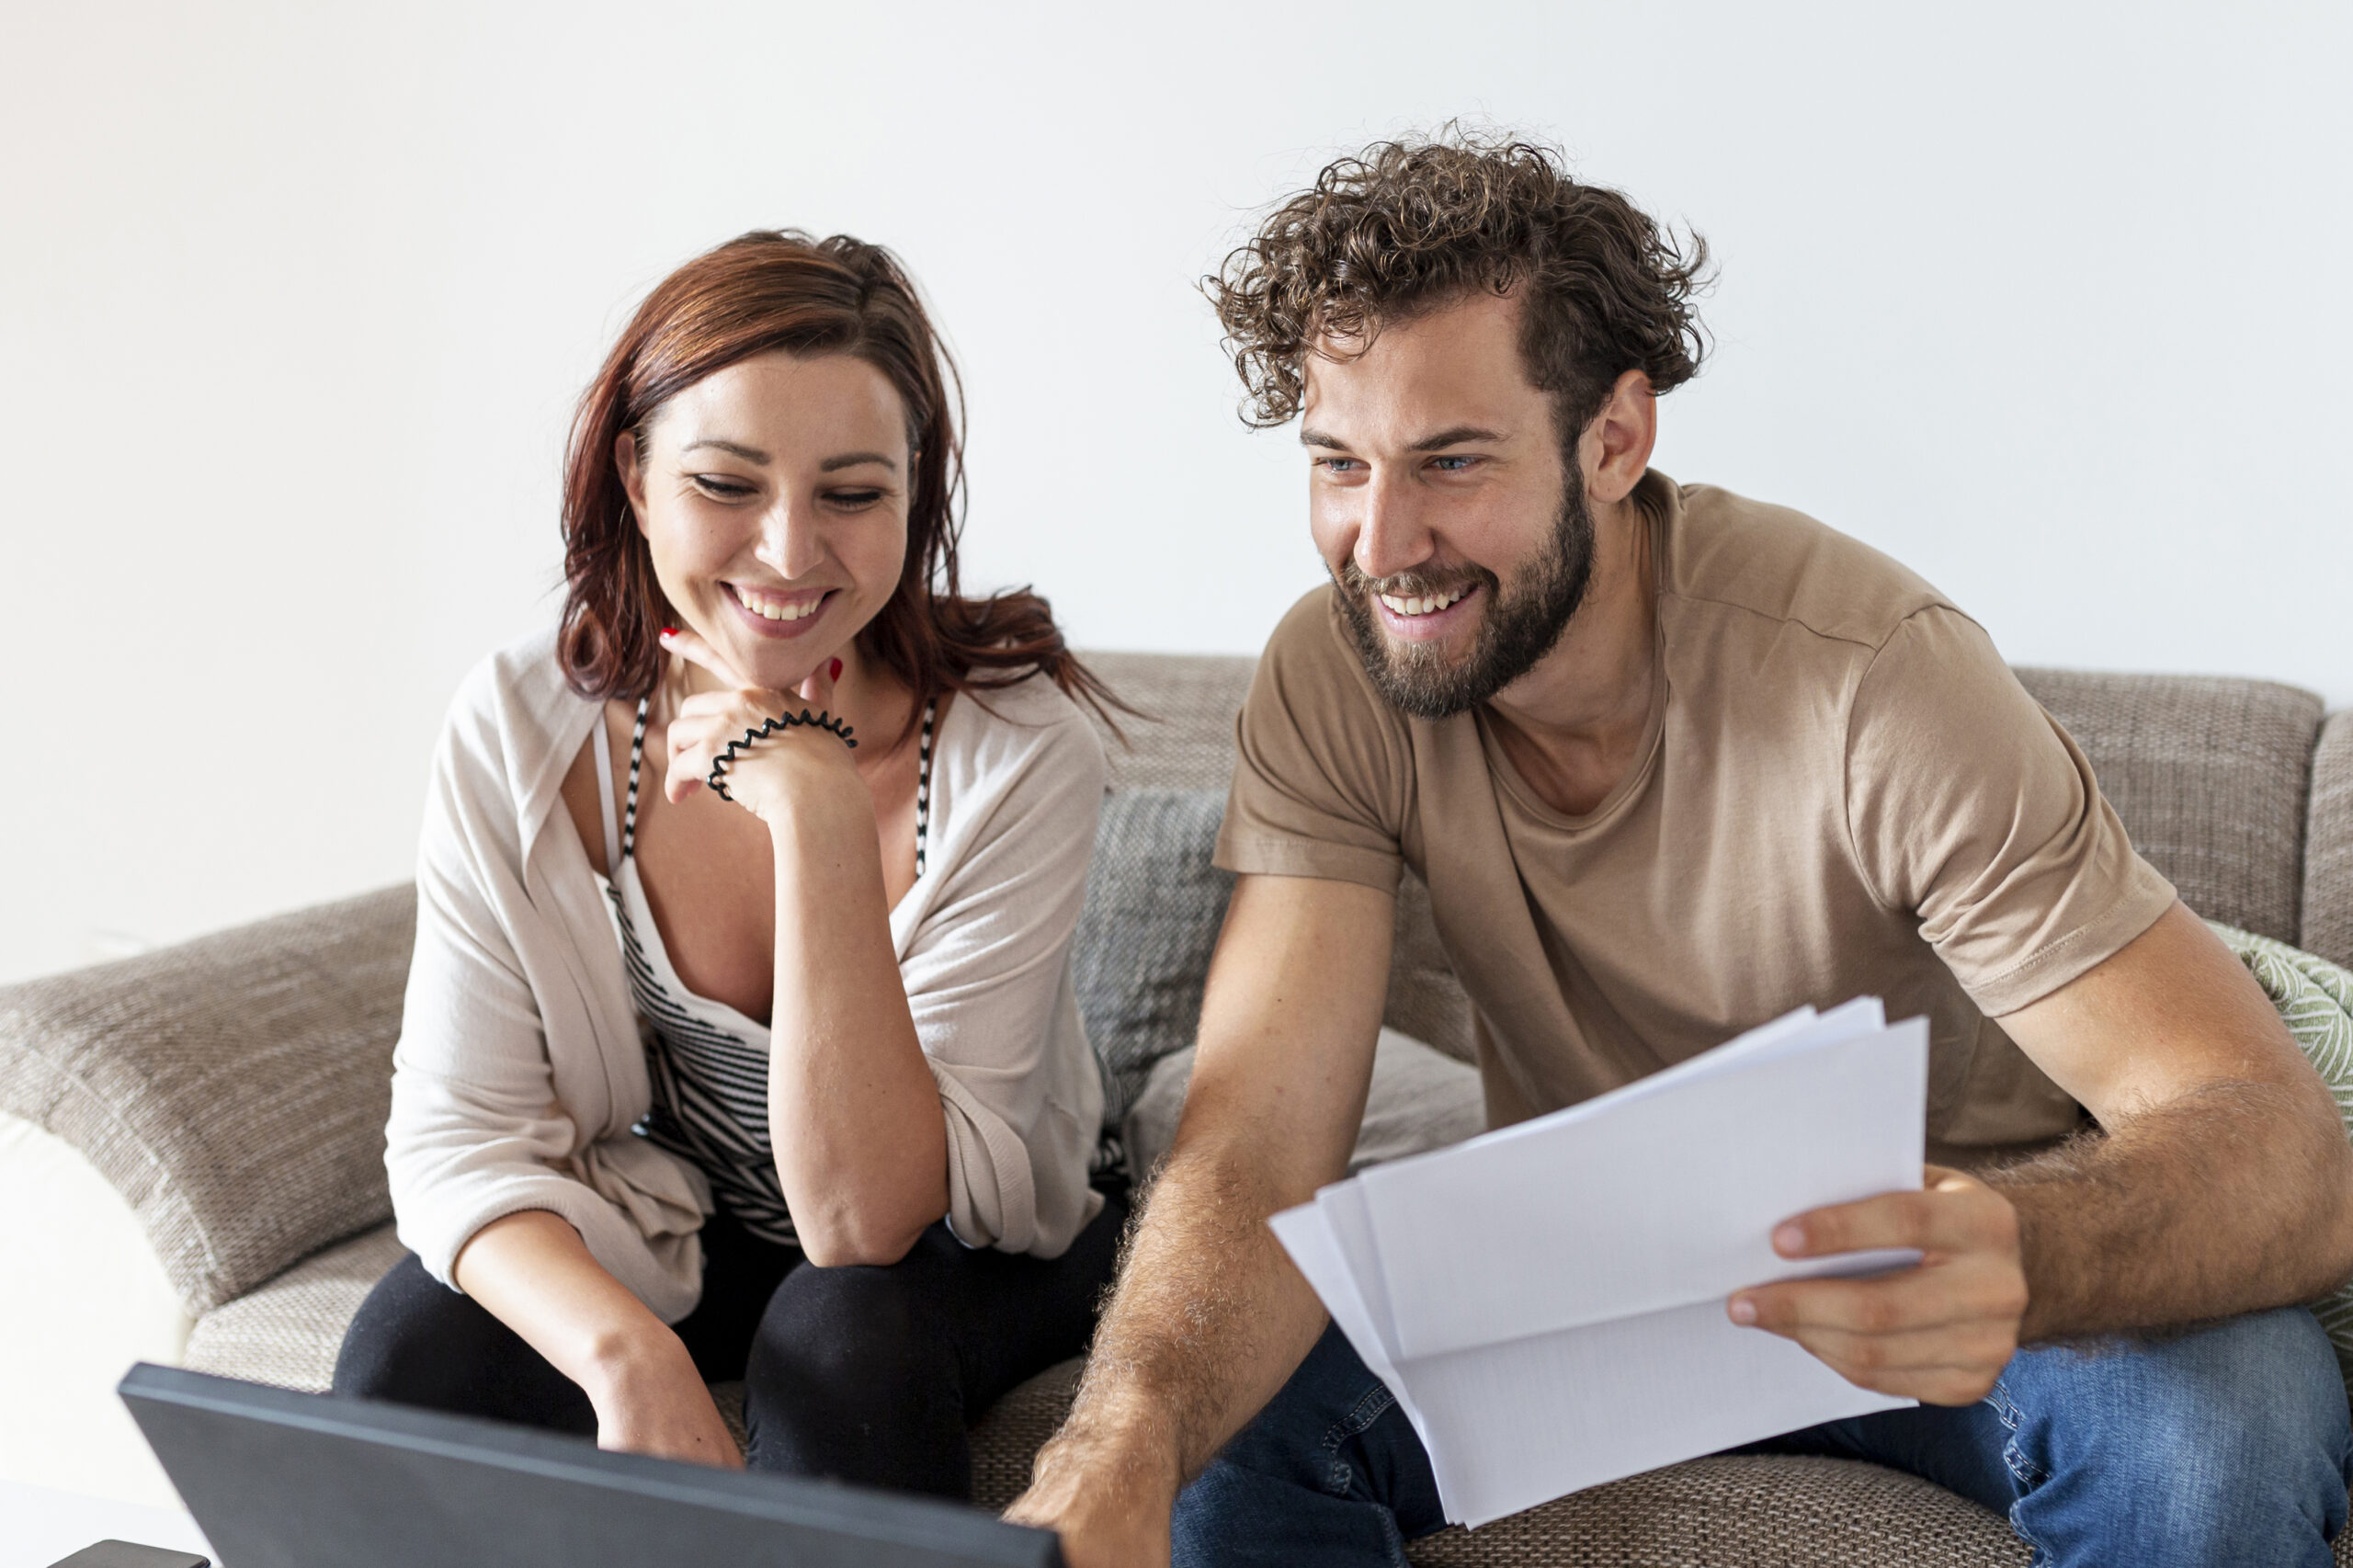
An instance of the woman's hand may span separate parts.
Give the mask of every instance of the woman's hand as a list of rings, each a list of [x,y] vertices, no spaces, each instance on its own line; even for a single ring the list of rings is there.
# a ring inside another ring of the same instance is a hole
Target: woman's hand
[[[663,632],[664,648],[717,676],[723,687],[685,698],[667,724],[665,796],[675,804],[706,785],[713,762],[730,744],[771,719],[806,710],[817,714],[832,707],[840,660],[828,661],[790,692],[760,687],[743,678],[716,650],[690,631]],[[723,777],[733,802],[772,824],[816,790],[824,797],[854,799],[872,810],[848,747],[836,734],[794,726],[737,749]]]
[[[598,1447],[728,1469],[744,1469],[742,1455],[689,1355],[675,1334],[665,1329],[660,1339],[618,1355],[585,1384],[598,1420]]]
[[[451,1265],[456,1284],[585,1392],[598,1421],[600,1446],[729,1468],[742,1468],[741,1456],[682,1340],[595,1259],[572,1223],[548,1210],[526,1210],[492,1221],[466,1243]]]

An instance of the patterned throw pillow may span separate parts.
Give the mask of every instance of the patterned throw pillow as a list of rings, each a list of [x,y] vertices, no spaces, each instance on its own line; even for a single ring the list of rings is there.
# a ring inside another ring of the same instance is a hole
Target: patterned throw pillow
[[[2353,1138],[2353,971],[2270,938],[2211,922],[2208,923],[2243,961],[2279,1010],[2285,1023],[2331,1092],[2349,1136]],[[2335,1349],[2349,1394],[2353,1397],[2353,1280],[2312,1305]]]
[[[1074,941],[1072,963],[1080,1010],[1106,1076],[1105,1128],[1117,1130],[1158,1060],[1193,1044],[1209,964],[1233,879],[1210,863],[1225,801],[1222,790],[1142,790],[1114,792],[1104,801],[1084,909]]]

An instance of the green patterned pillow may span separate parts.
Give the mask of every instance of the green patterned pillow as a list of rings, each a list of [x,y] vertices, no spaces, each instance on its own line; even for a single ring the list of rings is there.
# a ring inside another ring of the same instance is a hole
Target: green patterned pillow
[[[2276,1006],[2298,1042],[2332,1093],[2349,1136],[2353,1136],[2353,971],[2272,939],[2210,921],[2211,927],[2233,949]],[[2353,1280],[2312,1305],[2335,1349],[2349,1394],[2353,1396]]]

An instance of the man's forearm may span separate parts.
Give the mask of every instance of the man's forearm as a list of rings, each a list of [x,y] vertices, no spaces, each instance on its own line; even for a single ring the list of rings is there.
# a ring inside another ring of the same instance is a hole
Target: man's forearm
[[[2255,1081],[2215,1084],[1986,1178],[2018,1210],[2029,1304],[2019,1335],[2024,1343],[2096,1336],[2215,1318],[2313,1299],[2343,1282],[2353,1262],[2353,1158],[2336,1118],[2301,1086]]]
[[[1120,1288],[1097,1328],[1086,1377],[1063,1430],[1038,1462],[1044,1478],[1062,1449],[1095,1467],[1111,1462],[1171,1496],[1279,1388],[1320,1335],[1325,1319],[1316,1297],[1289,1261],[1264,1221],[1283,1201],[1220,1149],[1178,1149],[1160,1176],[1130,1239]]]

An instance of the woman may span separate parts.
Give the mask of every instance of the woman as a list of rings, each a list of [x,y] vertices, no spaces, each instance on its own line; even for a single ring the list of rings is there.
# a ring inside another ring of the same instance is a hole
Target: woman
[[[688,264],[646,300],[582,402],[564,476],[568,597],[560,629],[494,654],[460,691],[439,748],[419,863],[419,930],[395,1069],[387,1160],[405,1260],[371,1292],[344,1342],[337,1391],[597,1435],[601,1445],[730,1466],[742,1461],[705,1382],[743,1378],[752,1465],[956,1496],[970,1494],[965,1425],[1015,1382],[1084,1348],[1124,1207],[1091,1183],[1102,1087],[1076,1009],[1069,960],[1105,772],[1100,743],[1073,699],[1103,699],[1035,595],[960,597],[955,569],[961,465],[945,357],[909,281],[887,251],[848,238],[756,232]]]

